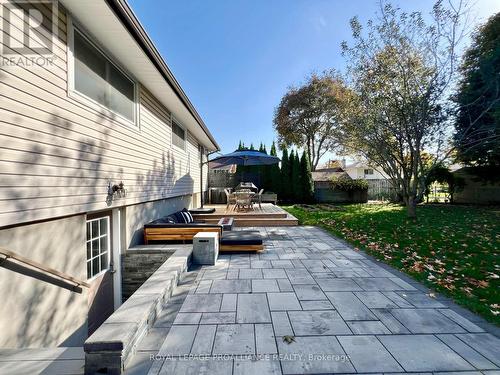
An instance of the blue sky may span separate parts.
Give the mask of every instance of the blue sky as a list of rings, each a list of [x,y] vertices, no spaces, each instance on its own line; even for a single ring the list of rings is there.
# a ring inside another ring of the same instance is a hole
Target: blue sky
[[[171,69],[220,145],[223,152],[230,152],[236,148],[240,139],[248,146],[252,141],[257,147],[260,142],[266,143],[268,148],[275,136],[272,125],[274,110],[289,85],[300,84],[308,73],[333,68],[343,70],[344,60],[340,52],[340,42],[350,39],[349,19],[357,14],[363,22],[373,17],[377,9],[378,0],[171,0],[167,1],[149,0],[129,0],[132,7]],[[500,10],[500,0],[477,0],[474,7],[478,22]],[[434,1],[426,0],[393,2],[407,10],[430,10]]]

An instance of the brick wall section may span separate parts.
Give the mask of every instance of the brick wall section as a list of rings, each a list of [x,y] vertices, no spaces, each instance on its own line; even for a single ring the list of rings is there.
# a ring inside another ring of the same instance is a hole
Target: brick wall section
[[[172,255],[175,250],[171,248],[161,249],[147,249],[140,247],[127,250],[127,252],[122,255],[122,297],[123,301],[127,300],[167,259]]]

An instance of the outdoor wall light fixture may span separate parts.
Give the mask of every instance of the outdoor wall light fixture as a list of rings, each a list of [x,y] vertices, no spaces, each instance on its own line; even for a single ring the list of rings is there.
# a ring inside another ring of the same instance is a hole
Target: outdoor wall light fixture
[[[124,186],[124,185],[123,181],[118,184],[113,184],[110,180],[108,183],[108,189],[106,202],[107,202],[109,206],[113,200],[122,198],[126,197],[127,192]]]

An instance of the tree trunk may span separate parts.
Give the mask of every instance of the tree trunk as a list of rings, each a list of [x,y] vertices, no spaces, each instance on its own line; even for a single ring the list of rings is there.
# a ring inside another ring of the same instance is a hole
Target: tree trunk
[[[406,199],[407,213],[407,217],[413,220],[416,220],[416,201],[415,197],[409,197]]]

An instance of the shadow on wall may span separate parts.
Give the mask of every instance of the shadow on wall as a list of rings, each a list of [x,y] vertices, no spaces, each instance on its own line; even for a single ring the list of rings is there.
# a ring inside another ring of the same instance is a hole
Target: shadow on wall
[[[192,201],[192,195],[182,195],[175,197],[171,197],[177,194],[181,194],[186,191],[193,191],[194,187],[194,180],[188,171],[178,179],[176,173],[176,161],[169,151],[167,155],[163,152],[161,166],[154,162],[151,170],[144,176],[138,176],[137,180],[137,184],[144,192],[145,197],[152,195],[165,197],[156,201],[126,207],[126,214],[127,238],[126,243],[128,247],[143,243],[143,225],[160,217],[168,215],[191,205]],[[158,176],[160,176],[162,182],[158,183]]]
[[[0,268],[0,294],[5,302],[0,307],[0,347],[32,347],[55,346],[64,340],[70,338],[76,344],[81,344],[85,337],[79,328],[86,323],[87,299],[86,292],[79,294],[49,283],[20,274],[4,268]],[[29,231],[22,227],[8,229],[3,231],[1,237],[1,245],[17,252],[24,252],[24,256],[29,256],[50,266],[81,278],[85,269],[85,259],[83,230],[75,230],[75,226],[83,226],[83,222],[77,216],[58,223],[52,222],[36,224],[30,227]],[[61,231],[66,235],[61,238]]]
[[[55,112],[50,118],[50,133],[30,130],[25,118],[20,113],[13,118],[15,124],[23,129],[30,142],[30,147],[17,162],[22,166],[16,179],[3,188],[11,202],[15,202],[14,210],[22,214],[19,221],[31,220],[30,212],[40,204],[51,201],[57,188],[64,180],[64,194],[69,206],[76,199],[85,195],[78,192],[82,187],[93,188],[104,186],[108,177],[103,170],[103,159],[110,129],[105,126],[98,140],[80,133],[82,140],[76,147],[69,139],[78,131],[73,124]],[[0,347],[39,347],[56,346],[61,343],[68,345],[81,345],[86,336],[87,302],[87,292],[80,294],[0,267],[0,295],[5,302],[0,307]],[[85,225],[85,217],[81,215],[58,220],[1,230],[0,246],[77,278],[86,280]],[[97,123],[108,124],[113,120],[100,112]],[[2,148],[9,150],[9,140],[2,140]],[[46,135],[59,137],[50,144]],[[89,200],[101,199],[93,194],[88,194]],[[58,166],[56,174],[47,166]],[[52,208],[46,208],[45,212],[51,215]],[[38,199],[47,198],[46,202]]]

